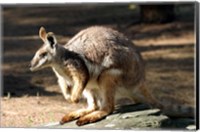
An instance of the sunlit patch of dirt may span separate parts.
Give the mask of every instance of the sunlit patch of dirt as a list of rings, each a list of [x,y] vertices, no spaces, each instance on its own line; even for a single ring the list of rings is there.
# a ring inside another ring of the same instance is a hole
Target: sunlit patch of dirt
[[[6,98],[8,97],[1,98],[1,127],[39,127],[39,124],[46,124],[50,122],[58,122],[64,115],[70,111],[80,108],[85,106],[81,105],[70,104],[65,101],[60,97],[58,97],[60,96],[48,98],[50,97],[29,97],[23,96],[25,97],[17,98]]]
[[[174,60],[181,59],[185,59],[189,58],[189,59],[194,57],[194,45],[189,45],[191,46],[185,46],[184,48],[184,46],[181,48],[166,49],[162,48],[164,49],[161,48],[160,50],[156,50],[144,52],[141,54],[143,55],[145,59],[149,59],[153,58],[156,59],[160,58],[165,59],[170,59]]]

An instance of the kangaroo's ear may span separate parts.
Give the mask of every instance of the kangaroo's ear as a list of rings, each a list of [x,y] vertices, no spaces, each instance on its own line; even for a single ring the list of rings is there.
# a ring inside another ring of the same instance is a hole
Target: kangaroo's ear
[[[45,28],[43,27],[41,27],[39,31],[39,35],[41,39],[45,42],[46,38],[46,33],[47,35]]]
[[[52,48],[56,45],[54,44],[57,44],[57,41],[55,35],[51,32],[49,32],[46,37],[47,41],[51,48]]]

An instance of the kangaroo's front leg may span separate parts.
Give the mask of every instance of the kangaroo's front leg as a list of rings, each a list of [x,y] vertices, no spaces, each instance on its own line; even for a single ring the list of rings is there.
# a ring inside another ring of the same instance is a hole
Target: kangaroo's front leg
[[[81,74],[77,74],[72,77],[73,79],[74,85],[71,92],[71,101],[74,103],[78,103],[79,100],[82,96],[82,94],[88,80],[87,79],[86,75]]]
[[[77,60],[71,60],[71,59],[65,62],[65,71],[72,80],[71,79],[72,83],[72,88],[70,92],[71,96],[70,98],[72,103],[77,103],[82,96],[82,93],[88,81],[89,77],[88,69],[87,68],[84,63],[81,59],[82,58],[77,58]]]
[[[83,90],[85,86],[84,85],[82,81],[83,80],[81,80],[76,77],[74,77],[73,81],[74,79],[74,84],[71,95],[71,101],[74,103],[78,103],[79,100],[82,95]]]

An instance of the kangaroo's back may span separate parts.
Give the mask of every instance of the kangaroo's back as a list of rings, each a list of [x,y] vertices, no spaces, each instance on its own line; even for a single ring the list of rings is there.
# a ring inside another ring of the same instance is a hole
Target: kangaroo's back
[[[73,37],[65,46],[66,47],[71,50],[85,55],[89,60],[95,63],[101,63],[105,57],[115,50],[120,50],[129,52],[131,51],[135,52],[135,48],[134,46],[129,39],[122,34],[117,31],[110,28],[102,27],[98,26],[94,26],[83,30]]]
[[[144,64],[141,55],[137,52],[135,47],[133,43],[125,36],[121,33],[113,29],[99,26],[94,26],[83,30],[73,37],[65,46],[68,49],[83,55],[93,66],[95,65],[100,70],[108,69],[110,68],[114,68],[122,70],[124,74],[124,84],[129,85],[133,85],[134,83],[138,83],[139,81],[144,79]],[[125,78],[130,78],[128,79]],[[134,79],[132,80],[129,79]]]

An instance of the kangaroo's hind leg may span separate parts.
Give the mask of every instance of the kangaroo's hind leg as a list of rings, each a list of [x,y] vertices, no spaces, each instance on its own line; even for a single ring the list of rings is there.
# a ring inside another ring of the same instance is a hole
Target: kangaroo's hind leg
[[[106,72],[99,78],[99,83],[101,95],[100,105],[100,109],[92,112],[80,118],[79,119],[76,123],[76,124],[80,126],[86,124],[96,122],[104,118],[108,115],[113,112],[114,108],[114,101],[115,93],[116,81],[116,77]]]
[[[60,124],[63,124],[77,119],[94,111],[98,109],[97,103],[94,95],[95,95],[92,90],[86,90],[85,89],[84,94],[87,95],[87,104],[88,104],[87,108],[74,111],[71,112],[67,114],[61,119]]]

